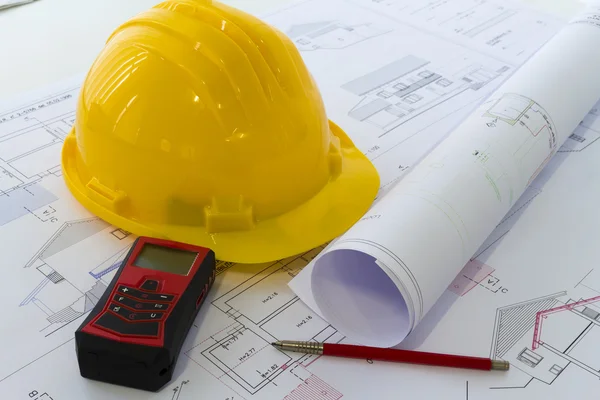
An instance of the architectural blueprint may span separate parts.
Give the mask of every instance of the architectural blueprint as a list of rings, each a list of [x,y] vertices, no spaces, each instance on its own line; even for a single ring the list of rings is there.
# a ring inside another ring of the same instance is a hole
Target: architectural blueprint
[[[353,3],[380,14],[385,15],[411,25],[435,34],[443,35],[456,42],[481,51],[495,58],[506,60],[510,62],[523,61],[530,56],[529,49],[541,40],[546,39],[548,34],[553,34],[554,26],[546,20],[538,18],[535,12],[523,10],[514,3],[493,1],[469,0],[458,1],[430,0],[423,2],[417,2],[409,0],[352,0]]]
[[[448,68],[438,68],[436,73],[428,69],[429,61],[411,56],[406,56],[345,84],[341,88],[361,98],[357,105],[350,110],[348,115],[357,120],[369,123],[381,130],[380,137],[403,123],[460,94],[469,89],[476,91],[508,70],[508,65],[496,71],[486,69],[479,65],[460,66],[459,71],[448,71]]]
[[[518,3],[485,1],[429,1],[428,13],[390,12],[378,1],[336,0],[327,2],[301,1],[294,7],[268,15],[267,19],[289,36],[300,50],[322,92],[329,115],[347,131],[379,169],[384,190],[399,177],[398,172],[404,172],[460,122],[544,43],[554,34],[561,22],[525,9]],[[457,35],[454,29],[436,29],[431,18],[444,19],[467,12],[469,18],[455,18],[463,23],[479,27],[476,36]],[[490,26],[491,9],[506,8],[511,14]],[[504,42],[502,46],[486,46],[488,36],[496,36]],[[331,65],[339,65],[333,75]]]
[[[268,345],[274,338],[342,342],[349,341],[297,298],[287,284],[321,249],[269,264],[241,265],[219,262],[217,280],[183,347],[174,380],[159,393],[150,394],[81,379],[74,354],[73,333],[106,286],[135,237],[92,216],[71,197],[62,181],[59,154],[62,140],[72,125],[81,77],[0,107],[0,247],[5,278],[0,283],[5,303],[1,337],[0,394],[3,399],[70,400],[88,399],[235,400],[268,400],[398,399],[401,392],[411,398],[473,399],[539,397],[560,394],[586,399],[584,390],[598,390],[597,363],[594,357],[595,324],[596,296],[600,295],[600,272],[593,266],[600,255],[592,233],[600,221],[595,211],[600,200],[600,183],[593,171],[600,156],[600,119],[596,110],[589,114],[548,166],[513,207],[476,256],[458,276],[415,333],[403,343],[406,347],[483,356],[497,354],[516,365],[507,375],[425,368],[366,360],[342,360],[281,352]],[[400,176],[486,96],[562,25],[548,16],[527,11],[517,4],[500,21],[488,12],[493,2],[444,1],[457,7],[483,8],[469,20],[474,27],[480,20],[480,33],[457,38],[453,32],[435,31],[408,17],[382,16],[375,1],[308,1],[264,17],[292,36],[321,88],[330,118],[339,123],[378,166],[387,185]],[[488,27],[513,32],[514,52],[500,51],[499,47],[481,49]],[[390,103],[389,114],[360,119],[355,111],[379,98]],[[387,71],[390,82],[370,82],[373,71]],[[375,97],[378,83],[383,91],[393,90],[392,97]],[[533,348],[536,317],[540,313],[541,328]],[[397,102],[408,112],[403,116],[397,116]],[[573,239],[565,243],[562,232],[568,231]],[[380,128],[380,120],[392,122]],[[416,69],[401,69],[411,63]]]
[[[399,345],[420,322],[452,281],[538,175],[600,99],[600,82],[596,78],[600,63],[600,31],[594,23],[600,15],[589,12],[585,23],[580,23],[581,15],[564,27],[472,112],[404,176],[385,192],[363,217],[329,246],[291,284],[296,294],[345,335],[366,345],[389,347]],[[407,113],[422,115],[444,103],[453,103],[454,94],[437,89],[439,83],[450,88],[455,79],[442,78],[444,74],[430,71],[423,57],[405,57],[341,86],[355,94],[370,94],[348,114],[385,130],[380,139],[400,126]],[[478,69],[461,74],[464,85],[480,91],[489,86],[490,76]]]
[[[382,34],[389,32],[389,30],[381,29],[369,23],[352,25],[348,25],[335,21],[323,21],[318,22],[293,25],[286,31],[286,35],[293,40],[298,49],[305,51],[324,49],[341,49]]]

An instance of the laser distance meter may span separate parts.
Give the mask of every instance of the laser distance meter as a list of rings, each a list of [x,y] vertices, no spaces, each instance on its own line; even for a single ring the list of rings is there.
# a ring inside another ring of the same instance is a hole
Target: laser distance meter
[[[110,284],[94,308],[75,333],[77,357],[81,375],[86,378],[149,391],[157,391],[170,381],[184,340],[214,280],[216,269],[215,254],[210,249],[177,242],[140,236],[134,243]]]

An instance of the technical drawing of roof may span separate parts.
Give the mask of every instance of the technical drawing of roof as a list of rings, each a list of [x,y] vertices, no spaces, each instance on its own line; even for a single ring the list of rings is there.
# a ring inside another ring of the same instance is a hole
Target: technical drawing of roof
[[[532,346],[534,350],[539,346],[541,342],[540,338],[542,325],[543,321],[547,315],[559,312],[568,311],[575,309],[577,307],[586,305],[600,301],[600,296],[596,296],[591,298],[585,299],[581,299],[578,301],[570,302],[566,304],[552,308],[542,310],[536,313],[536,318],[535,322],[534,335]],[[590,313],[594,313],[599,314],[595,311],[587,308],[585,308],[585,314],[591,318]],[[591,319],[596,319],[597,316],[593,316],[595,317]]]
[[[292,25],[291,28],[287,31],[287,35],[292,38],[304,35],[315,30],[321,29],[331,24],[334,21],[322,21],[324,22],[306,23],[308,24]]]
[[[30,268],[37,259],[45,259],[97,233],[110,226],[108,223],[96,217],[65,222],[49,239],[45,244],[26,264],[25,268]]]
[[[529,330],[534,327],[538,312],[553,308],[558,302],[557,298],[565,295],[565,292],[561,292],[550,295],[519,303],[514,304],[497,309],[496,315],[494,336],[491,358],[502,358],[511,347]]]

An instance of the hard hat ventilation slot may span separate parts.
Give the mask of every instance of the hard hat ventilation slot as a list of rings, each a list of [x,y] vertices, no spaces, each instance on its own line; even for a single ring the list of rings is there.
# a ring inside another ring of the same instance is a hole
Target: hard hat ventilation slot
[[[90,197],[94,198],[95,201],[100,204],[104,207],[112,210],[117,211],[121,209],[124,203],[126,196],[124,192],[120,191],[115,191],[109,188],[98,181],[94,176],[87,184],[88,193]]]
[[[204,208],[206,228],[209,233],[213,233],[242,230],[249,230],[254,228],[254,219],[252,206],[247,204],[242,196],[221,196],[212,198],[211,205]]]

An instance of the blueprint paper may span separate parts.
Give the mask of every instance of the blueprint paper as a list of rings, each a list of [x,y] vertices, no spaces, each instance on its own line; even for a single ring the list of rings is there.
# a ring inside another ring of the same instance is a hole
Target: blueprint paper
[[[590,7],[563,29],[513,75],[387,194],[353,227],[312,263],[310,288],[295,288],[302,297],[311,296],[324,318],[344,334],[364,344],[389,347],[398,345],[417,326],[455,277],[471,258],[600,98],[600,81],[596,78],[600,65],[600,7]]]
[[[173,381],[159,393],[147,393],[86,380],[79,376],[72,334],[103,292],[134,238],[129,234],[94,217],[81,207],[65,188],[59,168],[59,146],[72,125],[81,77],[0,106],[0,208],[1,296],[5,307],[0,332],[0,398],[21,400],[142,399],[174,400],[389,399],[407,398],[466,399],[595,398],[598,387],[598,305],[600,274],[593,269],[600,255],[595,234],[599,225],[600,184],[597,172],[600,167],[600,123],[597,109],[588,115],[479,250],[476,259],[464,268],[419,326],[402,344],[419,349],[509,359],[514,367],[506,374],[419,367],[366,360],[345,360],[282,352],[269,346],[271,340],[299,339],[352,343],[299,299],[287,285],[321,249],[273,263],[250,266],[219,262],[216,282],[183,347]],[[293,36],[322,90],[331,120],[339,122],[375,163],[383,176],[381,199],[394,182],[488,96],[564,24],[547,16],[508,2],[444,1],[416,13],[411,2],[331,1],[308,1],[264,16],[288,35]],[[393,107],[377,111],[365,118],[362,108],[379,99],[372,93],[354,94],[362,76],[369,82],[380,69],[398,77],[380,88],[409,86],[422,79],[425,86],[412,86],[405,117]],[[422,66],[411,72],[405,71],[417,58]],[[440,75],[440,85],[430,79],[432,73]],[[534,329],[542,334],[533,346]]]

